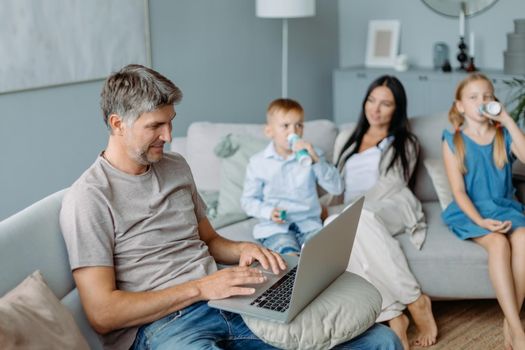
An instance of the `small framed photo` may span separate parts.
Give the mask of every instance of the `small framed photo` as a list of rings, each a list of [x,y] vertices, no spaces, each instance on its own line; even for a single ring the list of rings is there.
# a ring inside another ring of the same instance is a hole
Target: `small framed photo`
[[[365,64],[368,67],[393,67],[398,54],[399,46],[400,24],[400,20],[371,20],[369,23],[367,41],[366,59]]]

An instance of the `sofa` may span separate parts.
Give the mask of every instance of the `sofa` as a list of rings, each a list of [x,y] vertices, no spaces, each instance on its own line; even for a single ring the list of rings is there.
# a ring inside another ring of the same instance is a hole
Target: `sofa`
[[[66,190],[65,189],[50,195],[8,218],[0,222],[0,269],[0,297],[17,286],[28,276],[36,270],[40,270],[51,291],[72,314],[76,324],[92,350],[102,349],[102,344],[98,336],[90,326],[84,313],[70,269],[66,248],[59,225],[59,213],[63,196]]]
[[[72,314],[76,324],[92,349],[102,349],[100,339],[90,326],[83,311],[70,269],[65,245],[60,230],[58,219],[64,189],[45,198],[16,214],[0,222],[0,296],[3,296],[36,270],[40,270],[51,291]],[[434,298],[494,298],[495,294],[488,278],[486,253],[474,243],[460,241],[447,230],[440,220],[441,209],[432,181],[422,161],[417,170],[418,180],[415,192],[422,202],[428,225],[427,239],[420,251],[413,247],[405,233],[397,237],[407,257],[410,266],[425,292]],[[242,167],[247,159],[247,155],[240,161],[234,157],[228,160],[217,156],[217,144],[224,146],[224,140],[233,139],[233,135],[241,135],[244,139],[257,140],[259,147],[269,142],[263,138],[263,125],[196,122],[189,127],[187,136],[174,138],[171,149],[184,155],[192,168],[197,186],[202,194],[221,199],[232,193],[220,194],[222,184],[234,177],[227,174],[227,164],[235,160],[237,168]],[[440,131],[448,126],[444,113],[434,116],[411,118],[411,124],[422,145],[422,159],[440,158]],[[333,122],[326,120],[316,120],[305,123],[305,137],[324,151],[330,160],[339,129],[353,125],[337,127]],[[255,220],[237,213],[212,219],[218,228],[218,232],[229,238],[239,240],[253,240],[251,233]]]
[[[408,234],[401,234],[396,237],[406,255],[410,268],[420,283],[423,291],[434,299],[472,299],[495,298],[495,294],[488,276],[487,255],[483,248],[470,241],[462,241],[449,231],[441,219],[442,208],[437,193],[445,191],[438,186],[445,187],[450,192],[442,164],[441,149],[441,131],[450,126],[445,112],[429,116],[410,117],[411,129],[419,139],[421,146],[421,157],[416,170],[417,180],[414,192],[422,203],[428,227],[426,239],[420,251],[410,241]],[[229,162],[227,158],[217,155],[217,147],[227,135],[242,135],[246,138],[263,140],[265,145],[268,141],[264,137],[262,124],[247,124],[196,122],[191,124],[185,137],[174,138],[171,149],[184,155],[192,169],[197,186],[205,198],[214,193],[219,193],[218,198],[219,213],[224,191],[232,190],[232,186],[228,184],[233,176],[231,170],[233,162],[239,168],[239,158],[246,162],[247,154]],[[305,122],[304,137],[325,152],[326,159],[331,160],[335,143],[340,141],[336,136],[341,129],[355,127],[352,123],[337,126],[329,120],[315,120]],[[212,220],[218,232],[228,238],[236,240],[253,240],[251,233],[257,219],[243,217],[241,212],[231,213],[224,211]],[[523,164],[516,164],[516,179],[524,178]],[[523,185],[518,184],[519,193],[524,193]],[[242,142],[238,142],[237,146],[242,147]],[[233,199],[226,197],[229,202]]]

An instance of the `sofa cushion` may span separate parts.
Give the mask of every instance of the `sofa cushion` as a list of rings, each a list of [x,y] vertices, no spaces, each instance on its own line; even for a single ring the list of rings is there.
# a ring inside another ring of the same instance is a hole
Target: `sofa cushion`
[[[432,181],[434,189],[436,192],[440,205],[443,210],[452,202],[453,198],[452,192],[450,187],[442,159],[426,158],[424,161],[424,165]]]
[[[0,348],[5,349],[72,349],[89,350],[88,344],[82,335],[69,311],[62,305],[54,294],[47,286],[40,272],[35,271],[17,286],[0,299]]]
[[[258,220],[254,218],[249,218],[251,219],[244,220],[231,225],[225,226],[218,229],[217,232],[221,235],[229,239],[236,241],[247,241],[256,242],[256,241],[252,234],[253,228],[258,221]]]
[[[246,135],[262,139],[265,139],[264,132],[264,124],[258,124],[222,123],[200,122],[195,122],[190,125],[187,132],[186,151],[187,160],[191,168],[197,187],[201,190],[214,190],[218,191],[220,187],[220,176],[218,176],[217,171],[220,167],[221,161],[214,153],[214,148],[221,138],[230,133]],[[304,138],[323,150],[326,155],[326,159],[332,159],[334,141],[337,134],[337,129],[334,123],[328,120],[313,120],[305,122],[304,134]]]
[[[256,153],[264,149],[269,141],[256,138],[245,135],[229,134],[222,139],[215,147],[216,155],[222,159],[220,173],[220,185],[217,212],[218,217],[234,213],[243,214],[247,217],[240,204],[240,200],[243,191],[246,168],[251,157]]]
[[[345,272],[317,297],[288,324],[277,323],[247,316],[242,316],[247,325],[256,335],[267,343],[282,349],[330,349],[336,345],[356,337],[374,324],[381,308],[381,297],[377,289],[364,279],[352,273]]]
[[[479,245],[469,240],[464,241],[457,238],[447,227],[441,219],[441,208],[438,201],[423,202],[423,209],[427,222],[427,234],[425,242],[421,250],[417,250],[411,243],[407,234],[395,236],[399,241],[406,256],[411,270],[420,284],[423,291],[433,298],[461,299],[494,298],[495,294],[488,273],[488,260],[486,251]]]
[[[418,166],[416,170],[416,185],[414,191],[415,195],[422,201],[434,201],[438,199],[430,178],[424,166],[424,160],[428,158],[437,159],[441,158],[441,134],[443,130],[450,127],[448,120],[447,113],[444,112],[429,116],[409,118],[411,130],[418,138],[421,148],[421,152]]]

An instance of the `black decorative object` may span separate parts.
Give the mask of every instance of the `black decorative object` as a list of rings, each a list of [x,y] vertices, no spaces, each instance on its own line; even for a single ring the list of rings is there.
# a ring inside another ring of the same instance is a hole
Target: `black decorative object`
[[[457,56],[457,60],[459,61],[460,65],[459,70],[466,70],[466,62],[467,62],[469,58],[467,52],[467,46],[464,41],[464,37],[462,36],[461,35],[460,40],[458,45],[459,51],[459,52]]]
[[[451,72],[452,70],[452,68],[449,60],[447,58],[441,68],[443,72]]]

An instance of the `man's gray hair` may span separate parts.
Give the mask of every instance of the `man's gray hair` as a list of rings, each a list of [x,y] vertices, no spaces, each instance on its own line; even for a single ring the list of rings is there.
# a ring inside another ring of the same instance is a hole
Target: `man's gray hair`
[[[153,111],[163,106],[176,104],[182,100],[182,93],[180,89],[168,79],[154,70],[137,64],[130,64],[108,77],[105,82],[101,94],[101,108],[103,113],[104,121],[109,128],[108,119],[111,114],[115,114],[121,117],[126,124],[131,125],[138,119],[141,114]]]

